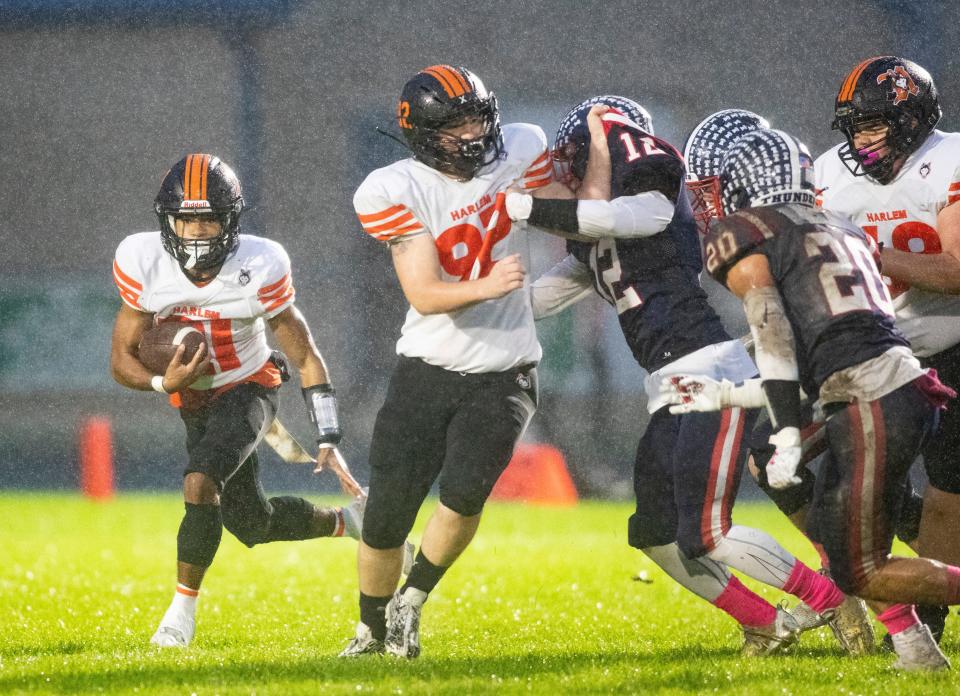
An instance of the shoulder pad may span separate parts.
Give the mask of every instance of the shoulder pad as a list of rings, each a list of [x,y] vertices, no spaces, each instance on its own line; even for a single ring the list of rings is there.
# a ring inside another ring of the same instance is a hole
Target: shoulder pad
[[[746,256],[757,252],[764,243],[773,237],[773,230],[752,211],[738,211],[732,215],[710,224],[703,241],[705,268],[720,283],[725,285],[727,273],[737,262]]]

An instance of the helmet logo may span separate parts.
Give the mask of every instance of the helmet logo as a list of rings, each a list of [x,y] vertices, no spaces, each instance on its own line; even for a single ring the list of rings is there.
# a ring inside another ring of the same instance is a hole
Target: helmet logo
[[[181,208],[195,209],[196,208],[211,208],[210,203],[206,200],[183,200],[181,204]]]
[[[919,93],[919,88],[903,65],[898,65],[877,76],[878,86],[888,79],[892,81],[893,99],[893,104],[898,105],[902,102],[906,101],[911,96],[917,96]]]

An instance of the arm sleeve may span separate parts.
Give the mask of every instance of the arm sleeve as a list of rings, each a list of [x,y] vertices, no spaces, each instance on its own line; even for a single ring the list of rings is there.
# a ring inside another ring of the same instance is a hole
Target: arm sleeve
[[[295,298],[295,290],[293,285],[290,260],[288,255],[280,244],[275,244],[275,252],[269,269],[266,274],[265,284],[258,290],[257,297],[264,315],[269,319],[279,314],[294,304]]]
[[[795,350],[794,336],[779,293],[775,287],[761,287],[749,290],[744,297],[745,313],[755,342],[756,362],[761,376],[763,389],[775,433],[787,427],[800,428],[800,399],[799,372]]]
[[[619,197],[611,201],[593,200],[564,200],[531,198],[528,220],[531,225],[553,229],[594,239],[607,238],[634,238],[650,236],[661,232],[668,226],[674,215],[674,204],[659,191],[648,191],[636,195]]]
[[[534,319],[537,320],[557,313],[584,298],[592,292],[592,284],[589,268],[570,254],[532,284],[531,289]]]

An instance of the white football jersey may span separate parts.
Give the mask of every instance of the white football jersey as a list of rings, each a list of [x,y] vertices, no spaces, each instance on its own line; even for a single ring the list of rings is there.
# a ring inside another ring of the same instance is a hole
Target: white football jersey
[[[938,213],[946,206],[960,200],[960,133],[946,133],[935,130],[906,161],[894,181],[883,186],[865,176],[854,177],[839,158],[840,144],[820,156],[815,163],[819,205],[850,218],[872,236],[890,248],[917,253],[938,253],[941,247],[936,227]],[[886,278],[893,298],[898,326],[910,341],[915,355],[932,356],[960,342],[960,296],[926,291]]]
[[[552,180],[552,162],[543,130],[531,124],[511,124],[503,127],[505,155],[468,182],[457,181],[414,159],[405,159],[370,173],[354,195],[354,206],[364,230],[378,241],[392,242],[402,237],[430,233],[435,242],[445,282],[473,280],[487,276],[495,262],[511,254],[526,253],[526,223],[510,221],[505,209],[505,189],[513,184],[530,190],[546,185]],[[397,353],[454,371],[474,373],[505,371],[522,364],[540,361],[541,349],[536,336],[528,286],[525,281],[524,287],[496,300],[488,300],[456,311],[424,316],[410,306],[397,346]]]
[[[264,369],[271,353],[265,334],[265,319],[272,318],[292,305],[295,297],[288,254],[278,242],[241,233],[238,249],[223,265],[215,279],[199,287],[187,278],[174,258],[163,249],[160,232],[145,232],[127,236],[118,247],[113,267],[114,279],[123,301],[133,309],[154,314],[157,321],[179,321],[188,323],[205,333],[214,373],[190,385],[193,390],[209,390],[244,381]]]

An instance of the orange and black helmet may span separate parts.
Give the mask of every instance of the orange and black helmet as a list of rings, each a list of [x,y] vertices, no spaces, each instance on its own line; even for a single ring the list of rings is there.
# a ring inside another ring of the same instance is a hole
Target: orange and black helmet
[[[166,174],[154,203],[154,209],[161,226],[161,236],[165,250],[173,256],[184,270],[207,270],[219,267],[238,248],[240,231],[239,218],[244,206],[240,182],[233,170],[218,158],[210,154],[197,153],[188,155],[175,164]],[[175,218],[215,220],[220,223],[221,233],[214,238],[201,240],[183,240],[175,231]]]
[[[470,180],[484,167],[498,159],[503,151],[503,145],[498,106],[496,96],[487,90],[481,80],[467,68],[445,65],[434,65],[419,72],[404,85],[397,108],[398,124],[415,158],[433,168],[462,180]],[[472,117],[481,119],[483,123],[483,134],[477,139],[461,138],[457,144],[442,132],[459,126]]]
[[[893,179],[895,162],[915,152],[934,129],[942,114],[936,87],[931,76],[925,69],[913,62],[896,56],[879,56],[862,61],[845,78],[836,98],[833,128],[842,132],[848,141],[841,149],[840,157],[854,176],[868,175],[884,185]],[[888,125],[888,134],[885,138],[858,149],[854,146],[853,135],[861,127],[880,124]]]

